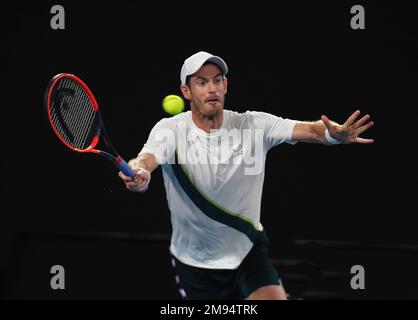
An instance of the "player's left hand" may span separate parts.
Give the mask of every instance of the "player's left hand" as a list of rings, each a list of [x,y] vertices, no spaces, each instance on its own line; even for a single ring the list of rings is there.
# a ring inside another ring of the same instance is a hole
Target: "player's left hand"
[[[357,110],[347,119],[345,123],[341,125],[330,121],[325,115],[321,116],[321,119],[325,125],[328,130],[331,137],[345,144],[355,143],[368,144],[373,143],[375,139],[370,139],[360,138],[359,136],[375,124],[373,121],[369,121],[370,119],[370,115],[363,116],[360,120],[356,120],[360,114],[360,110]]]

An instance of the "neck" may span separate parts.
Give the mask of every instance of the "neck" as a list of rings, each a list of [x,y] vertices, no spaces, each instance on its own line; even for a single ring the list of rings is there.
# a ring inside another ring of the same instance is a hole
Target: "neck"
[[[193,108],[192,109],[192,119],[198,128],[208,133],[210,132],[210,130],[218,129],[221,127],[223,120],[223,109],[219,112],[212,116],[207,116],[200,113]]]

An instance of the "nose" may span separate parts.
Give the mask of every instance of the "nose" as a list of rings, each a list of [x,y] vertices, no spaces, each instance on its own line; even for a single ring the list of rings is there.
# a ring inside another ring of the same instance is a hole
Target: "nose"
[[[208,86],[209,84],[209,92],[216,92],[216,88],[217,88],[215,83],[213,81],[209,81]]]

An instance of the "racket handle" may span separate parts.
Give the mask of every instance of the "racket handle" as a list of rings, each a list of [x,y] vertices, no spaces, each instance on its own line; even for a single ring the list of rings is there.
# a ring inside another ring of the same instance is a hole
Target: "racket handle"
[[[126,161],[119,157],[118,161],[116,161],[117,168],[124,174],[127,176],[131,177],[131,178],[135,176],[136,174],[134,170],[128,165]]]

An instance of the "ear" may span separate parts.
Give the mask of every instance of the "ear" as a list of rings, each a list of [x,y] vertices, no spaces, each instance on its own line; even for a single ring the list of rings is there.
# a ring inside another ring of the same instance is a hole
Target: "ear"
[[[181,86],[180,84],[180,89],[185,99],[186,99],[190,101],[192,98],[192,96],[190,90],[188,86],[184,84],[182,84]]]
[[[228,79],[224,76],[223,78],[224,86],[224,94],[228,93],[227,92],[228,83]]]

